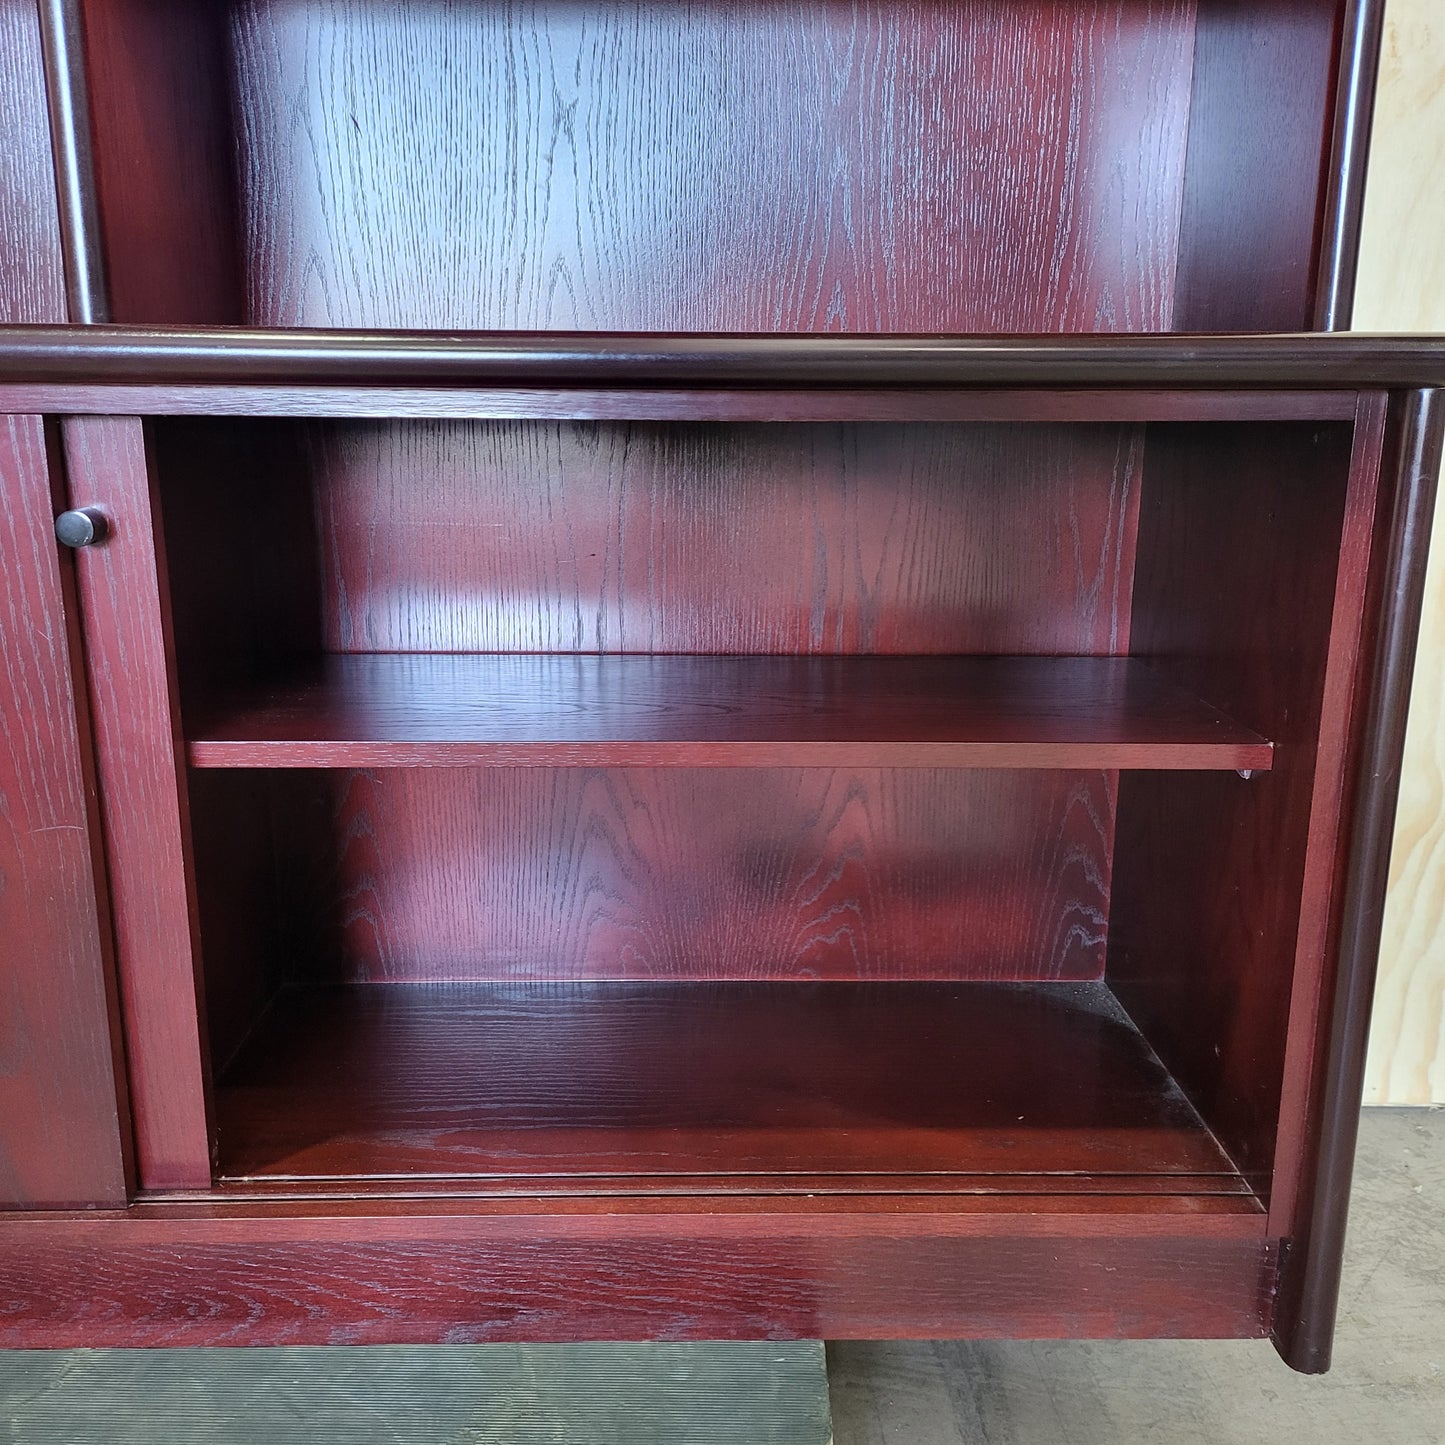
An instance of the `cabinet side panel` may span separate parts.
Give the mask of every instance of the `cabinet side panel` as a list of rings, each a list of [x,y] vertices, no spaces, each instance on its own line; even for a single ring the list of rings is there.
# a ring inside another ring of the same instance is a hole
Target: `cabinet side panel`
[[[245,320],[234,173],[235,168],[224,6],[208,0],[80,0],[83,22],[70,43],[83,46],[93,130],[90,158],[104,254],[109,321],[132,324],[241,325]]]
[[[34,0],[0,0],[0,324],[65,322],[68,318],[66,286],[37,7]]]
[[[1234,775],[1127,773],[1121,779],[1107,973],[1120,999],[1260,1194],[1268,1195],[1278,1123],[1312,815],[1351,456],[1351,428],[1340,425],[1220,426],[1152,427],[1147,444],[1134,615],[1134,647],[1241,722],[1277,741],[1274,769],[1247,781]],[[1307,972],[1317,978],[1323,941],[1316,936]],[[1338,773],[1340,732],[1334,729],[1329,762]]]
[[[78,706],[79,645],[74,610],[51,527],[56,505],[43,421],[36,416],[0,417],[0,555],[4,560],[4,585],[0,592],[0,1208],[122,1204],[126,1198],[129,1139],[108,945],[110,927],[96,894],[103,885],[87,759],[89,742]]]
[[[137,418],[69,418],[63,425],[71,506],[98,505],[113,519],[110,539],[78,553],[79,592],[86,628],[89,687],[96,724],[96,750],[130,1072],[140,1182],[147,1188],[206,1187],[210,1181],[206,1072],[186,793],[174,682],[163,549],[152,494],[152,473],[143,425]]]
[[[1173,324],[1179,332],[1302,331],[1315,325],[1318,260],[1333,144],[1342,0],[1257,0],[1246,6],[1230,0],[1202,0],[1199,8]]]
[[[1352,719],[1352,753],[1346,781],[1345,823],[1334,852],[1329,933],[1331,967],[1320,980],[1315,1008],[1303,1012],[1295,1046],[1310,1055],[1311,1068],[1282,1119],[1283,1131],[1295,1134],[1296,1186],[1275,1232],[1291,1235],[1274,1327],[1275,1344],[1294,1369],[1322,1372],[1330,1363],[1388,866],[1430,531],[1445,433],[1445,393],[1429,391],[1392,396],[1383,447],[1377,454],[1381,484],[1369,588],[1357,602],[1364,629]]]

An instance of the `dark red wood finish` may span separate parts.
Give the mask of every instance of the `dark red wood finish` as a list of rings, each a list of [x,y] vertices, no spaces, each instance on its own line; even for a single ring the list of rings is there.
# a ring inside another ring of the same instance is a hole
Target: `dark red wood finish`
[[[66,30],[59,62],[85,78],[92,143],[85,179],[93,194],[98,247],[104,258],[104,318],[120,323],[135,322],[240,325],[246,321],[242,278],[225,6],[210,0],[64,0],[77,17]]]
[[[1335,856],[1332,927],[1320,1008],[1315,1016],[1307,1114],[1300,1122],[1301,1176],[1273,1332],[1280,1353],[1296,1369],[1313,1373],[1328,1369],[1331,1358],[1360,1099],[1362,1093],[1372,999],[1417,631],[1425,583],[1425,568],[1445,436],[1445,394],[1420,392],[1393,398],[1381,471],[1383,486],[1372,545],[1377,559],[1363,607],[1366,642],[1357,680],[1345,826]]]
[[[322,573],[315,518],[317,498],[304,454],[289,423],[237,424],[228,421],[167,419],[148,426],[156,496],[155,524],[163,529],[177,680],[182,690],[202,699],[317,660],[323,649]]]
[[[1316,324],[1317,299],[1325,275],[1339,280],[1343,269],[1335,258],[1338,237],[1322,235],[1341,86],[1340,50],[1344,6],[1337,0],[1251,0],[1246,18],[1235,0],[1199,0],[1173,323],[1176,331],[1301,331]],[[1340,155],[1334,170],[1350,158]]]
[[[534,427],[238,427],[199,423],[157,430],[181,675],[199,706],[226,686],[251,687],[321,647],[610,646],[728,649],[1034,647],[1102,652],[1125,646],[1132,515],[1131,428],[969,429]],[[789,776],[536,775],[473,772],[435,784],[389,772],[272,787],[215,785],[201,898],[218,922],[207,930],[207,976],[230,1002],[213,1035],[224,1058],[274,987],[276,968],[233,940],[256,936],[227,896],[286,897],[285,877],[308,878],[313,898],[286,913],[325,968],[385,977],[755,977],[1088,977],[1098,973],[1113,785],[1099,774],[1029,773],[967,785],[931,772],[910,782],[850,769]],[[466,673],[476,660],[370,657],[337,666]],[[645,762],[653,750],[531,750],[531,761]],[[1024,480],[1048,526],[1021,530],[1015,490]],[[1268,760],[1257,740],[1244,752],[1189,754],[1235,767]],[[1000,571],[995,559],[1021,535],[1033,554]],[[524,676],[586,663],[514,659]],[[364,761],[395,764],[424,754],[385,746]],[[284,859],[279,885],[263,882],[268,845]],[[1070,763],[1068,750],[1038,749],[1035,762]],[[829,753],[809,744],[800,760],[824,765]],[[230,544],[212,546],[217,517],[224,517]],[[616,658],[629,677],[654,664]],[[899,470],[918,479],[899,500]],[[1055,595],[1051,615],[1029,588]],[[700,955],[692,929],[716,940]],[[686,761],[671,745],[655,761]],[[968,599],[992,598],[984,618]]]
[[[1275,1271],[1274,1251],[1260,1240],[1201,1237],[1197,1220],[1185,1237],[1086,1236],[1101,1215],[1060,1216],[1056,1231],[1019,1237],[1007,1228],[978,1233],[984,1215],[898,1215],[890,1204],[834,1219],[812,1203],[804,1213],[726,1215],[708,1200],[680,1215],[626,1212],[609,1200],[605,1214],[573,1216],[462,1213],[348,1212],[335,1205],[311,1214],[294,1202],[272,1211],[143,1209],[113,1220],[0,1221],[0,1295],[10,1307],[0,1324],[0,1346],[451,1343],[631,1338],[642,1339],[957,1337],[1259,1337],[1266,1332]]]
[[[1365,438],[1352,471],[1350,428],[1152,428],[1147,447],[1134,610],[1134,648],[1189,687],[1206,688],[1237,718],[1269,730],[1276,743],[1275,768],[1250,782],[1194,773],[1121,777],[1107,976],[1127,1008],[1261,1196],[1288,1187],[1293,1160],[1276,1158],[1291,1020],[1311,1009],[1325,942],[1315,923],[1328,910],[1318,849],[1337,821],[1348,696],[1337,691],[1354,671],[1350,622],[1368,566],[1380,401],[1365,411]]]
[[[196,442],[193,422],[171,422],[151,427],[152,465],[162,499],[154,518],[164,531],[176,678],[202,692],[234,686],[299,657],[313,660],[319,653],[322,610],[314,558],[314,498],[285,426],[239,426],[204,422],[204,446]],[[215,1065],[224,1065],[279,985],[280,974],[271,916],[277,900],[272,790],[261,777],[240,788],[226,785],[229,775],[199,772],[189,778],[192,849],[198,880],[217,879],[217,886],[197,889],[208,1035]],[[332,849],[331,840],[319,838],[304,872],[311,878]]]
[[[187,790],[190,807],[192,859],[197,883],[197,916],[201,936],[207,1042],[213,1071],[225,1067],[281,984],[283,959],[278,954],[275,910],[284,901],[277,874],[270,780],[251,773],[252,787],[236,786],[238,774],[202,772],[191,774]],[[313,917],[318,905],[314,898],[311,903]]]
[[[830,388],[806,390],[616,388],[611,390],[533,387],[370,387],[290,384],[266,386],[0,382],[0,410],[110,415],[420,420],[931,422],[1134,422],[1154,420],[1232,420],[1352,419],[1358,394],[1353,391],[1150,391],[1146,390],[886,389]]]
[[[198,949],[189,856],[188,821],[169,632],[163,550],[153,512],[152,478],[143,426],[137,419],[71,418],[63,427],[71,506],[99,505],[114,522],[111,539],[78,553],[79,594],[86,625],[88,675],[126,1037],[139,1178],[144,1187],[204,1187],[210,1180],[204,1021],[197,983]]]
[[[70,321],[85,326],[110,321],[105,253],[94,181],[94,132],[81,17],[81,0],[35,0],[42,38],[55,190],[64,258],[65,284]]]
[[[1169,327],[1194,6],[1191,0],[1094,0],[1082,5],[810,0],[758,8],[705,0],[686,12],[606,3],[413,7],[400,27],[373,3],[288,4],[251,0],[232,11],[248,323],[266,326],[812,331],[1153,331]]]
[[[1314,293],[1313,329],[1324,331],[1346,330],[1351,326],[1374,106],[1385,20],[1386,0],[1346,0],[1340,32],[1338,76],[1333,107],[1333,133],[1330,157],[1324,180],[1325,191]]]
[[[1360,721],[1362,649],[1368,649],[1367,629],[1372,575],[1377,588],[1387,560],[1382,544],[1395,509],[1394,478],[1381,479],[1388,401],[1384,395],[1362,399],[1354,440],[1323,684],[1316,770],[1310,800],[1309,829],[1281,1096],[1275,1191],[1271,1201],[1271,1222],[1281,1235],[1290,1236],[1295,1228],[1309,1145],[1309,1101],[1321,1055],[1316,1042],[1330,1004],[1330,959],[1335,950],[1342,891],[1338,862],[1348,818],[1348,775]]]
[[[47,115],[45,73],[41,58],[41,38],[35,0],[0,0],[0,152],[0,324],[65,322],[68,318],[65,272]]]
[[[1130,1175],[1122,1182],[1108,1174],[949,1174],[941,1181],[935,1174],[822,1174],[799,1176],[808,1188],[796,1191],[785,1176],[770,1174],[594,1174],[580,1180],[566,1176],[445,1175],[409,1180],[360,1174],[299,1178],[281,1174],[219,1179],[205,1196],[182,1192],[146,1196],[146,1203],[208,1200],[225,1205],[296,1205],[302,1214],[324,1202],[359,1202],[403,1208],[410,1202],[423,1213],[456,1202],[466,1207],[496,1203],[531,1212],[581,1205],[603,1213],[615,1201],[659,1211],[696,1206],[699,1199],[718,1212],[742,1212],[778,1206],[804,1210],[869,1212],[886,1200],[888,1211],[901,1216],[945,1208],[978,1217],[974,1233],[1125,1235],[1146,1238],[1268,1239],[1266,1211],[1244,1181],[1232,1171],[1209,1175]],[[1006,1226],[997,1216],[1012,1216]]]
[[[124,1204],[130,1175],[130,1141],[105,904],[105,873],[95,845],[93,784],[80,664],[81,649],[73,592],[51,531],[52,517],[64,504],[41,417],[0,417],[0,555],[4,560],[5,587],[0,593],[0,1209]]]
[[[197,709],[186,720],[187,754],[193,767],[585,766],[590,767],[961,767],[1055,769],[1269,769],[1272,746],[1144,664],[1121,658],[1062,657],[838,658],[370,653],[327,656],[317,665]]]
[[[1152,393],[1173,389],[1329,391],[1445,383],[1445,339],[1418,335],[1012,335],[708,335],[680,334],[349,332],[317,330],[262,331],[214,328],[17,326],[0,335],[0,383],[20,383],[42,409],[55,410],[85,392],[50,391],[40,382],[95,387],[148,383],[189,392],[195,385],[283,388],[279,401],[316,387],[662,387],[757,387],[796,390],[801,387],[1085,389],[1142,388]],[[756,419],[780,417],[764,400]]]
[[[1241,25],[1229,0],[1093,0],[1086,5],[794,4],[740,16],[721,2],[693,8],[688,21],[614,4],[414,12],[397,28],[375,4],[189,3],[185,0],[50,0],[62,14],[50,74],[72,78],[74,133],[96,139],[76,178],[98,213],[116,319],[294,325],[814,331],[1139,331],[1222,327],[1228,310],[1252,331],[1339,321],[1351,281],[1369,86],[1358,64],[1381,7],[1357,0],[1259,0]]]
[[[216,6],[184,0],[38,0],[44,46],[43,78],[49,95],[50,129],[46,153],[53,149],[71,320],[82,323],[161,321],[237,324],[244,322],[225,35]]]
[[[0,1215],[0,1344],[316,1343],[613,1337],[1267,1334],[1303,1369],[1326,1360],[1414,586],[1410,541],[1425,531],[1430,404],[1400,410],[1377,507],[1385,388],[1445,385],[1445,342],[1419,338],[1131,334],[1342,326],[1349,308],[1380,0],[793,0],[652,7],[602,0],[443,6],[319,0],[0,0],[0,321],[123,321],[157,327],[9,328],[0,340],[0,410],[60,416],[71,501],[108,507],[116,535],[78,558],[103,827],[86,827],[86,708],[65,705],[69,567],[29,526],[52,482],[38,419],[11,424],[24,575],[0,613],[47,723],[0,772],[23,878],[24,927],[84,974],[68,995],[23,994],[24,1040],[0,1023],[0,1080],[25,1116],[15,1194],[31,1204],[122,1202],[125,1129],[100,1077],[107,930],[94,845],[104,838],[145,1201],[101,1217]],[[77,1108],[100,1139],[40,1158],[31,1116],[96,1085]],[[81,906],[58,919],[31,900],[58,868]],[[216,1058],[222,1182],[212,1184],[207,1049]],[[530,332],[369,331],[402,327],[532,327]],[[1167,674],[1191,703],[1136,690]]]
[[[882,1193],[895,1175],[927,1175],[934,1193],[959,1187],[959,1176],[1049,1174],[1066,1197],[1072,1176],[1109,1176],[1116,1192],[1166,1187],[1183,1195],[1235,1170],[1103,984],[563,984],[370,987],[284,991],[216,1091],[220,1176],[234,1179],[390,1177],[414,1189],[444,1177],[541,1178],[587,1194],[591,1176],[633,1176],[640,1190],[657,1177],[753,1175],[749,1190],[807,1193],[830,1175],[835,1189]]]
[[[260,428],[293,449],[237,483],[235,507],[207,501],[202,479],[235,472],[234,453],[257,435],[235,426],[183,426],[174,439],[161,428],[160,458],[170,550],[206,553],[207,603],[177,591],[177,613],[206,606],[222,636],[236,626],[220,614],[259,607],[257,651],[310,646],[316,618],[278,616],[265,588],[238,576],[231,595],[218,593],[208,569],[232,566],[210,544],[222,508],[229,550],[258,560],[284,553],[292,570],[315,579],[324,649],[339,652],[438,651],[772,653],[1115,653],[1127,650],[1139,433],[1135,425],[967,426],[945,424],[337,423]],[[286,512],[298,487],[316,520]]]
[[[124,1204],[131,1184],[131,1145],[105,895],[105,871],[98,849],[79,632],[70,569],[58,559],[50,522],[63,504],[63,484],[40,416],[0,414],[0,572],[0,903],[0,1209]],[[0,323],[61,323],[69,318],[39,19],[34,0],[0,0]]]
[[[230,988],[263,992],[282,976],[401,981],[623,979],[1088,979],[1100,976],[1107,914],[1115,779],[1107,773],[894,770],[389,769],[372,772],[198,772],[216,840],[201,860],[200,897],[226,919],[249,910],[265,934]]]

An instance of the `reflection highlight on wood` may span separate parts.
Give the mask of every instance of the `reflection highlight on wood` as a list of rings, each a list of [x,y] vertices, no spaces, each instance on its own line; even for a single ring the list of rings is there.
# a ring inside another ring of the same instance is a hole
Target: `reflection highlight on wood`
[[[1141,428],[1122,424],[1041,426],[919,424],[457,423],[298,423],[296,467],[314,497],[328,651],[415,651],[841,653],[1105,653],[1126,651]],[[227,435],[195,427],[169,471],[179,491]],[[256,544],[275,546],[258,519]],[[306,553],[295,565],[315,569],[317,556]]]

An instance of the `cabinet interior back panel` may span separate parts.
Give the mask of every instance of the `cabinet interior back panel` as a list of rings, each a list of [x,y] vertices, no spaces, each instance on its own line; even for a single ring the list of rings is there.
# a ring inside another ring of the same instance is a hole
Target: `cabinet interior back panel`
[[[578,0],[383,5],[371,0],[243,0],[229,8],[249,322],[264,326],[743,331],[1127,331],[1169,329],[1192,69],[1195,0],[893,0],[649,3]]]
[[[294,450],[271,476],[278,485],[292,466],[313,496],[316,535],[301,566],[317,568],[323,649],[341,652],[450,651],[1109,654],[1127,652],[1141,430],[1133,425],[971,426],[941,424],[337,423],[307,425],[279,441]],[[174,454],[175,512],[196,500],[188,479],[217,452],[217,431]],[[236,510],[262,529],[255,542],[267,556],[289,541],[261,520],[255,471],[241,472]],[[193,522],[177,519],[177,543],[212,524],[200,506]]]
[[[216,924],[203,941],[213,997],[238,1000],[266,957],[272,979],[392,981],[536,979],[1094,979],[1102,974],[1117,777],[1081,771],[491,769],[192,774],[208,815],[196,848],[203,917]],[[233,958],[230,921],[243,916],[252,941]]]

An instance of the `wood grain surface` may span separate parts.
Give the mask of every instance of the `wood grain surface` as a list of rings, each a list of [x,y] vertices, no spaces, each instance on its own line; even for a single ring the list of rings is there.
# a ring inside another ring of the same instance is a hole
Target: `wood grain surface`
[[[1383,397],[1363,414],[1357,433],[1341,566],[1342,584],[1367,546],[1371,563],[1362,592],[1344,585],[1337,594],[1330,671],[1327,675],[1319,773],[1311,851],[1335,848],[1327,890],[1308,881],[1322,866],[1307,866],[1300,959],[1304,964],[1311,927],[1326,948],[1313,1040],[1292,1021],[1281,1122],[1281,1187],[1273,1213],[1295,1232],[1282,1269],[1272,1336],[1283,1358],[1296,1369],[1318,1373],[1329,1368],[1333,1347],[1369,1032],[1415,651],[1423,599],[1428,544],[1445,441],[1445,392]],[[1370,490],[1376,491],[1367,543],[1356,541],[1350,512],[1366,509]],[[1338,823],[1328,817],[1330,772],[1343,773]],[[1334,764],[1327,731],[1337,726],[1348,735],[1346,755]],[[1303,1159],[1296,1198],[1289,1198],[1290,1156]],[[1290,1055],[1309,1053],[1308,1092],[1295,1083],[1304,1072]],[[1351,665],[1355,676],[1339,680],[1338,672]],[[1303,1095],[1308,1105],[1296,1113],[1295,1100]],[[1358,638],[1358,656],[1352,665],[1349,653]]]
[[[855,1217],[843,1232],[808,1217],[758,1217],[742,1232],[702,1202],[698,1212],[641,1231],[613,1201],[607,1218],[564,1229],[553,1219],[456,1218],[422,1230],[407,1218],[339,1219],[340,1229],[304,1219],[300,1233],[267,1219],[186,1223],[167,1218],[50,1222],[42,1230],[0,1217],[0,1294],[14,1305],[0,1321],[0,1346],[9,1347],[453,1343],[600,1339],[1258,1337],[1266,1332],[1276,1252],[1261,1240],[1174,1238],[949,1237],[916,1220],[905,1234],[885,1209]]]
[[[65,267],[62,250],[39,28],[35,0],[0,0],[0,115],[3,119],[3,140],[0,144],[0,324],[63,322],[68,320]]]
[[[716,1211],[744,1212],[783,1207],[826,1213],[868,1213],[882,1199],[897,1217],[948,1208],[953,1214],[956,1235],[1002,1234],[1260,1239],[1269,1237],[1266,1209],[1237,1173],[1144,1175],[1013,1173],[813,1174],[729,1173],[592,1174],[581,1180],[565,1174],[448,1174],[291,1176],[281,1173],[219,1179],[208,1196],[222,1206],[287,1206],[304,1212],[344,1202],[391,1205],[425,1212],[439,1208],[493,1206],[502,1209],[534,1212],[577,1205],[601,1212],[621,1200],[662,1214],[707,1199]],[[180,1192],[146,1195],[147,1203],[170,1206],[195,1201],[196,1195]]]
[[[1179,331],[1305,331],[1315,326],[1316,292],[1322,281],[1320,253],[1339,70],[1342,0],[1250,0],[1247,18],[1232,0],[1202,0],[1198,8],[1173,324]]]
[[[0,381],[0,412],[52,412],[68,414],[477,420],[724,421],[1082,421],[1347,419],[1353,416],[1356,393],[1348,391],[1180,391],[1059,389],[1026,391],[1015,388],[872,390],[833,387],[806,391],[680,389],[436,386],[140,384]]]
[[[234,7],[233,32],[249,318],[251,324],[621,330],[978,331],[1160,330],[1169,325],[1194,21],[1193,0],[1090,0],[1090,4],[787,1],[750,8],[709,0],[685,11],[633,2],[409,7],[405,23],[366,0],[250,0]]]
[[[0,548],[6,584],[0,591],[0,1209],[124,1204],[130,1168],[129,1129],[99,838],[75,598],[52,533],[53,516],[64,504],[41,417],[0,417]]]
[[[190,763],[208,767],[591,766],[1162,768],[1269,769],[1273,748],[1149,666],[1127,658],[956,657],[952,658],[612,656],[409,653],[330,655],[294,674],[215,701],[185,721]]]
[[[243,269],[240,258],[225,5],[184,0],[81,0],[93,139],[92,177],[104,246],[108,317],[117,323],[244,324]]]
[[[1277,742],[1275,769],[1251,781],[1196,774],[1122,775],[1107,972],[1119,996],[1261,1195],[1269,1193],[1280,1117],[1291,1009],[1305,1001],[1296,1039],[1312,1041],[1329,906],[1329,858],[1311,850],[1314,827],[1333,827],[1342,759],[1342,699],[1332,695],[1333,713],[1322,722],[1337,602],[1358,621],[1369,538],[1369,503],[1350,512],[1352,531],[1345,533],[1352,430],[1280,426],[1151,428],[1146,457],[1134,633],[1136,650],[1188,686],[1208,688],[1235,716],[1270,730]],[[1308,908],[1306,864],[1315,859]],[[1317,778],[1336,792],[1316,797]]]
[[[1352,1160],[1361,1091],[1365,1031],[1352,1023],[1372,982],[1385,880],[1380,833],[1393,827],[1394,790],[1403,743],[1403,699],[1410,681],[1401,670],[1401,633],[1416,629],[1411,590],[1422,577],[1418,565],[1421,519],[1423,469],[1410,463],[1412,431],[1421,445],[1439,445],[1441,434],[1417,399],[1380,395],[1363,398],[1354,432],[1322,681],[1320,715],[1282,1085],[1270,1224],[1305,1245],[1304,1214],[1316,1193],[1328,1195],[1338,1228],[1322,1250],[1338,1280],[1348,1202],[1348,1168],[1314,1170],[1330,1154]],[[1291,1264],[1302,1265],[1306,1249],[1299,1249]],[[1334,1300],[1326,1312],[1332,1338]]]
[[[482,768],[273,773],[204,771],[218,842],[199,881],[201,898],[229,891],[244,899],[223,905],[270,920],[271,945],[251,966],[304,977],[406,981],[513,979],[1088,979],[1100,974],[1108,894],[1115,777],[1098,772],[876,770],[622,770]],[[248,819],[260,798],[268,798],[272,826],[252,842]]]
[[[1387,1104],[1445,1104],[1445,735],[1445,507],[1437,511],[1415,677],[1376,993],[1366,1092],[1368,1102]],[[1445,173],[1445,16],[1431,0],[1389,0],[1363,234],[1355,319],[1357,326],[1445,332],[1445,199],[1438,177]]]
[[[1137,490],[1137,426],[498,423],[297,423],[298,464],[315,499],[317,536],[295,565],[316,570],[326,614],[322,638],[329,651],[501,651],[813,653],[1120,653],[1126,651]],[[203,431],[195,428],[195,456],[167,463],[167,488],[192,486],[196,468],[210,465]],[[244,546],[247,515],[227,518]],[[257,547],[286,544],[272,534],[254,538]],[[288,472],[252,486],[290,485]]]
[[[1119,1192],[1129,1191],[1129,1176],[1178,1175],[1177,1192],[1189,1193],[1189,1175],[1235,1175],[1231,1164],[1102,984],[1045,985],[688,984],[377,986],[283,992],[217,1089],[219,1172],[225,1178],[387,1176],[410,1188],[429,1176],[567,1176],[585,1193],[588,1175],[784,1175],[783,1188],[807,1191],[809,1175],[854,1175],[865,1192],[890,1174],[934,1174],[936,1190],[947,1191],[949,1174],[1111,1174]]]
[[[164,550],[153,513],[152,476],[143,424],[135,418],[69,418],[62,424],[71,506],[98,505],[114,521],[111,538],[77,553],[78,589],[86,627],[86,660],[95,729],[96,755],[125,1028],[140,1182],[147,1187],[205,1187],[210,1178],[203,1000],[199,988],[199,953],[189,852],[189,828],[166,596]]]

